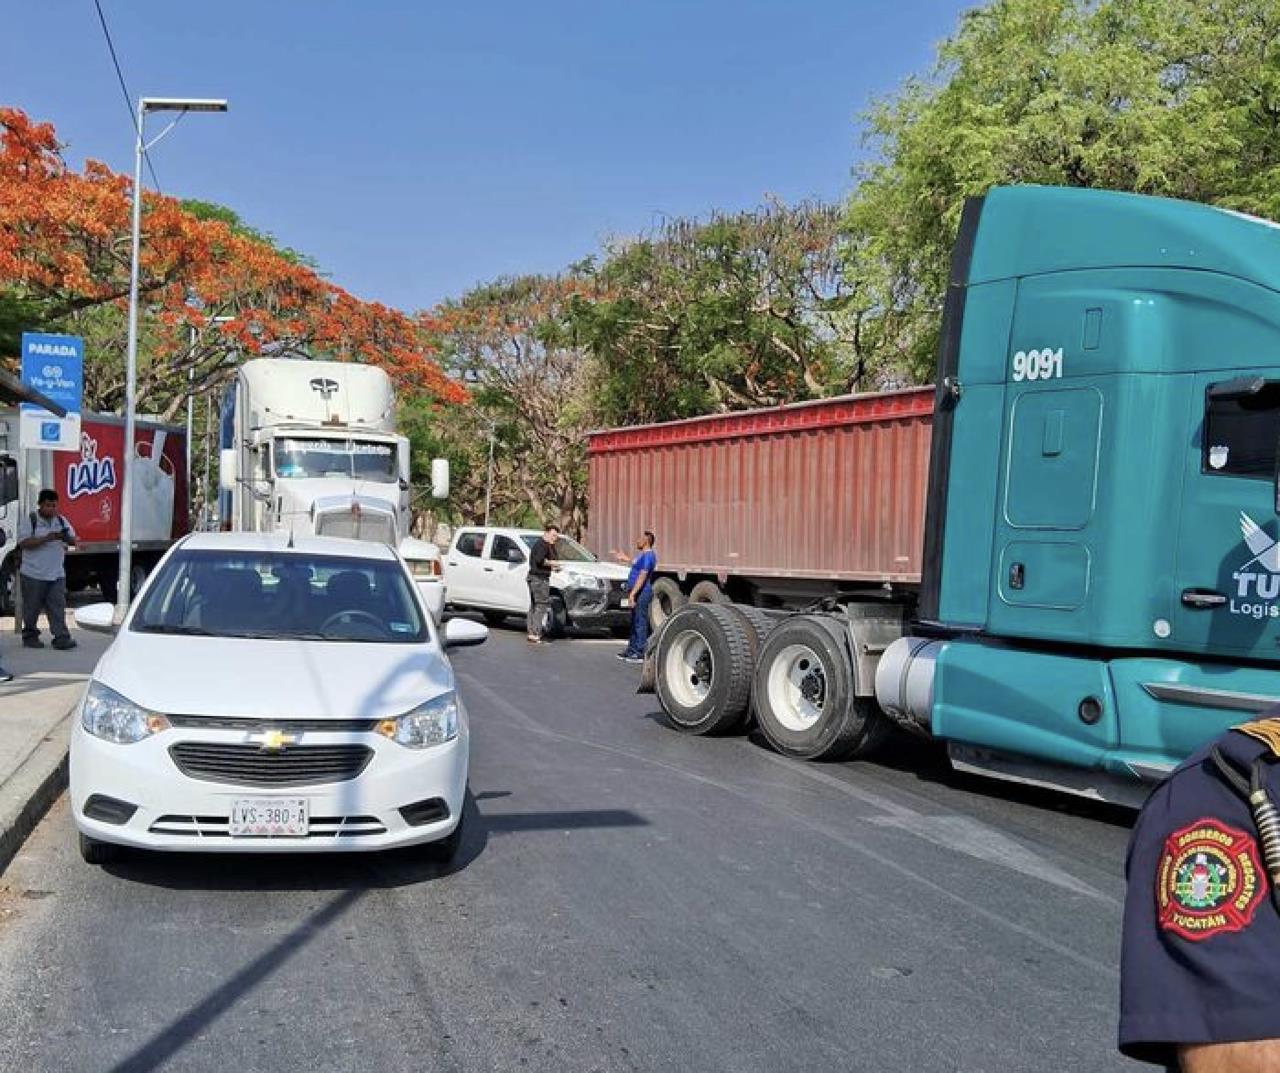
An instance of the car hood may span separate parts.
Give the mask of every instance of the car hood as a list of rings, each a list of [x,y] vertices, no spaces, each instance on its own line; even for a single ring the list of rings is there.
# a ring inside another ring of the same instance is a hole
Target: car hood
[[[571,562],[564,565],[556,573],[562,573],[567,570],[609,580],[626,580],[629,572],[628,568],[617,564],[602,562]]]
[[[374,719],[400,715],[454,687],[452,668],[434,644],[389,644],[164,636],[127,632],[120,635],[99,663],[93,677],[144,708],[167,714],[290,718]]]

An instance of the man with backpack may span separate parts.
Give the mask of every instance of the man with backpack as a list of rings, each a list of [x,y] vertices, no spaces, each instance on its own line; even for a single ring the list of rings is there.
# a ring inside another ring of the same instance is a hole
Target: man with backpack
[[[37,509],[19,523],[18,545],[21,550],[20,576],[23,624],[22,633],[24,647],[43,648],[38,622],[41,611],[45,613],[52,636],[52,647],[61,651],[77,647],[65,623],[66,599],[65,555],[67,546],[75,546],[77,539],[74,530],[58,512],[58,494],[50,488],[39,492]]]

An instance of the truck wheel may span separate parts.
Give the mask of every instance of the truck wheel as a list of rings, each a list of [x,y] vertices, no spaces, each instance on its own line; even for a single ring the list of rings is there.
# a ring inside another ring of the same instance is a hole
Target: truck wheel
[[[666,577],[660,577],[653,582],[650,609],[650,621],[651,629],[656,630],[669,618],[687,604],[688,600],[674,579]]]
[[[715,581],[704,580],[696,583],[691,589],[688,599],[690,603],[725,604],[731,603],[730,599]]]
[[[832,760],[866,753],[882,740],[887,731],[886,721],[876,708],[872,698],[855,696],[855,672],[841,627],[834,619],[816,616],[794,616],[775,626],[766,640],[754,675],[753,707],[760,730],[775,749],[784,755],[811,760]]]
[[[746,621],[729,606],[699,604],[687,606],[673,615],[663,632],[656,651],[657,694],[665,712],[678,730],[697,735],[725,732],[740,726],[747,715],[751,684],[752,646]]]
[[[136,597],[145,583],[149,572],[146,565],[138,563],[132,563],[130,573],[130,598]]]
[[[750,623],[761,646],[775,627],[784,620],[785,616],[776,614],[771,614],[758,607],[734,603],[733,607],[738,612]]]
[[[118,600],[118,585],[116,573],[112,572],[99,575],[98,584],[104,602],[115,604]]]

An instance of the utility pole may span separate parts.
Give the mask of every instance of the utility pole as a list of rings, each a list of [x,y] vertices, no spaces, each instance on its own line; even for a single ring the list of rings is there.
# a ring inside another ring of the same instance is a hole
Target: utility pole
[[[491,494],[493,478],[494,454],[496,434],[496,425],[491,423],[489,431],[489,443],[484,520],[484,526],[488,528],[490,519],[490,512]]]
[[[226,100],[147,98],[139,99],[136,125],[135,164],[132,198],[131,245],[126,364],[126,382],[124,408],[125,429],[123,459],[117,601],[114,618],[117,625],[123,622],[132,599],[132,553],[133,536],[132,515],[135,441],[139,271],[142,197],[142,162],[147,151],[173,130],[177,120],[173,121],[149,144],[145,139],[145,124],[148,113],[161,111],[181,113],[192,112],[226,112]]]

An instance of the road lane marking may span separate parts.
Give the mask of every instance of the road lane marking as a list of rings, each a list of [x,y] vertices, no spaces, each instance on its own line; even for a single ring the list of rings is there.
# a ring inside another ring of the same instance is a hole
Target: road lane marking
[[[874,791],[857,786],[823,771],[776,754],[755,749],[758,759],[782,765],[799,775],[827,786],[884,812],[886,816],[870,818],[873,824],[905,831],[945,848],[1030,876],[1117,909],[1122,907],[1122,900],[1105,893],[1058,867],[1030,848],[979,820],[959,813],[927,814],[896,802]]]

